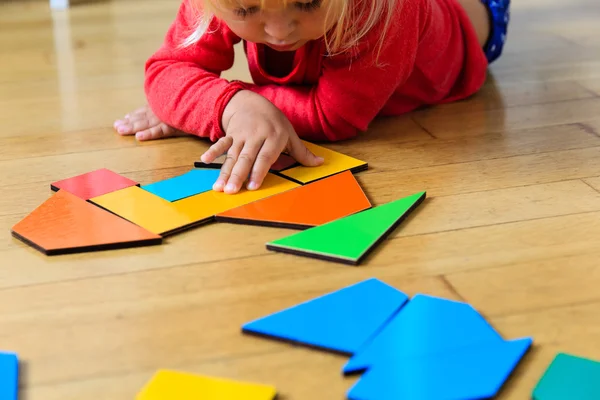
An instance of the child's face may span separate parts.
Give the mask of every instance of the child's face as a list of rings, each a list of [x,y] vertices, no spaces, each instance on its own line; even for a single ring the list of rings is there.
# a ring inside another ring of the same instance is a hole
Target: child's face
[[[260,0],[240,0],[242,6],[215,11],[217,16],[224,21],[235,34],[246,41],[265,44],[278,51],[291,51],[302,47],[306,42],[320,38],[330,28],[331,22],[326,22],[327,7],[325,3],[332,0],[291,0],[284,6],[280,0],[264,0],[264,8],[260,8]],[[327,17],[329,21],[334,21],[334,17]]]

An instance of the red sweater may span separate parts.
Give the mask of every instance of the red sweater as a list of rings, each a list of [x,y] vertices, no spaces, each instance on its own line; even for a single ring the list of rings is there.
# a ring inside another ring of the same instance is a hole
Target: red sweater
[[[365,130],[376,116],[399,115],[423,106],[459,100],[474,94],[483,85],[486,75],[487,61],[465,12],[456,0],[398,0],[403,4],[392,18],[378,61],[383,67],[374,64],[373,54],[367,48],[377,48],[382,29],[378,25],[360,42],[357,55],[351,62],[347,55],[324,56],[326,49],[322,40],[312,41],[296,51],[291,72],[281,79],[269,74],[273,67],[265,67],[265,47],[254,43],[244,43],[251,73],[254,83],[228,81],[220,77],[221,72],[232,67],[234,56],[233,46],[241,40],[224,23],[212,22],[209,31],[198,43],[183,49],[178,46],[193,30],[195,19],[188,0],[183,0],[175,21],[170,27],[162,47],[147,61],[145,89],[150,107],[162,121],[182,131],[216,140],[224,135],[221,125],[221,115],[230,98],[239,90],[249,89],[267,98],[287,116],[301,138],[312,140],[339,140],[352,137]],[[280,64],[273,52],[269,52],[269,62],[276,66]]]

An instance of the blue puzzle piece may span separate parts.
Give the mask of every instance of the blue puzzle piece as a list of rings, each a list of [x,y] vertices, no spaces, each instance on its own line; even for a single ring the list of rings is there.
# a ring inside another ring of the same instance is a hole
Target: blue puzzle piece
[[[18,384],[18,358],[16,354],[12,353],[0,352],[0,400],[17,400]]]
[[[268,336],[323,349],[330,350],[346,354],[352,354],[367,342],[406,302],[408,298],[404,293],[376,279],[370,279],[325,295],[243,325],[243,332]]]
[[[487,345],[484,344],[472,347],[464,348],[441,354],[395,360],[387,364],[378,364],[368,370],[348,392],[348,400],[468,400],[493,398],[500,390],[531,345],[532,338],[525,338],[507,341],[496,341]]]
[[[150,184],[141,186],[141,188],[171,202],[175,201],[211,190],[213,185],[218,178],[221,170],[206,168],[208,169],[194,169],[184,174]]]
[[[387,358],[399,359],[445,353],[452,349],[486,343],[492,344],[502,341],[502,337],[489,324],[470,304],[420,294],[415,296],[394,318],[385,328],[354,355],[342,369],[345,374],[359,372]]]

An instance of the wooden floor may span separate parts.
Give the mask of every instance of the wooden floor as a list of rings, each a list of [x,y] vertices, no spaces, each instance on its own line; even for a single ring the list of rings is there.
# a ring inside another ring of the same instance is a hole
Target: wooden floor
[[[471,302],[507,339],[533,335],[536,343],[502,393],[501,399],[526,399],[555,353],[563,351],[600,359],[600,3],[596,0],[513,0],[513,18],[505,55],[491,68],[489,80],[480,94],[467,101],[378,122],[358,140],[330,146],[369,162],[371,168],[357,176],[375,205],[426,189],[429,200],[358,268],[267,252],[264,243],[289,233],[282,229],[210,225],[170,238],[163,246],[48,258],[11,237],[10,228],[50,195],[50,182],[106,166],[144,184],[188,170],[208,144],[187,138],[141,144],[113,133],[112,121],[143,103],[143,63],[159,44],[179,4],[171,0],[121,0],[80,3],[67,12],[50,13],[46,1],[14,0],[0,3],[0,186],[0,265],[0,348],[18,352],[24,363],[21,380],[21,400],[131,400],[158,368],[170,368],[276,385],[283,400],[342,399],[355,379],[344,379],[340,373],[345,357],[241,335],[240,328],[244,322],[370,277],[379,278],[410,294],[425,293]],[[226,77],[247,77],[243,59]]]

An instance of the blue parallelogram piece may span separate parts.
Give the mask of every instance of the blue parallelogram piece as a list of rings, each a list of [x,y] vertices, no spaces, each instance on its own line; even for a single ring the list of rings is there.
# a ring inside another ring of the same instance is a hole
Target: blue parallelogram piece
[[[205,169],[193,169],[184,174],[160,181],[155,182],[150,184],[141,186],[141,188],[168,201],[172,202],[211,190],[213,185],[217,180],[220,173],[218,169],[207,168]]]
[[[19,363],[17,355],[13,353],[0,351],[0,400],[17,400],[18,386],[18,367]]]
[[[502,342],[502,338],[488,322],[469,304],[465,303],[417,293],[394,317],[382,330],[352,356],[343,368],[344,374],[358,373],[376,364],[384,364],[389,363],[386,359],[401,359],[419,356],[428,356],[444,353],[452,349],[482,344],[491,344]]]
[[[352,354],[360,348],[386,324],[402,307],[408,300],[407,295],[377,279],[372,278],[327,294],[248,323],[242,326],[243,332],[277,339],[344,354]]]
[[[417,356],[401,359],[397,359],[377,364],[368,370],[354,385],[348,392],[347,399],[352,400],[461,400],[490,399],[496,396],[533,343],[531,337],[507,341],[503,340],[449,351],[433,355]]]

